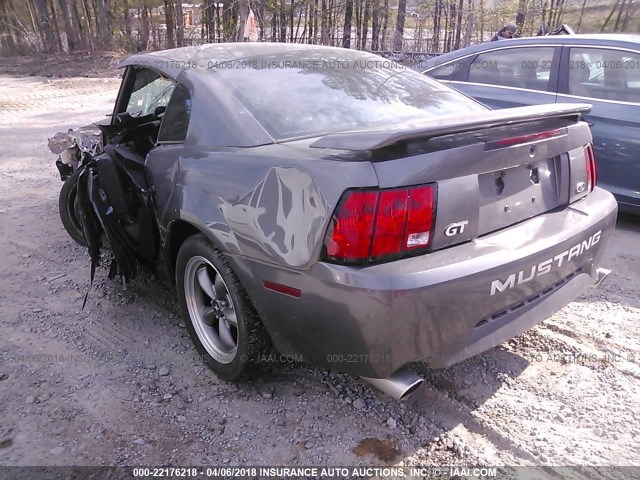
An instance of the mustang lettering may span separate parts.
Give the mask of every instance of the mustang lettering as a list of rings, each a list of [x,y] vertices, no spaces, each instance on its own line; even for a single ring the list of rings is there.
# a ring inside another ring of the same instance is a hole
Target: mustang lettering
[[[587,239],[576,245],[551,258],[531,267],[530,269],[520,270],[519,272],[510,274],[504,282],[500,280],[494,280],[491,285],[491,294],[492,296],[499,292],[503,292],[516,286],[527,282],[536,277],[549,273],[555,267],[560,268],[565,260],[568,262],[580,255],[594,246],[600,241],[601,232],[600,230]]]

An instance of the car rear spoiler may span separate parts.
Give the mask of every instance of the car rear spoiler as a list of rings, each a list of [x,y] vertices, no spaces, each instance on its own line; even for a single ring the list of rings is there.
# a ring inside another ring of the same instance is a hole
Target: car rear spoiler
[[[591,112],[592,105],[586,104],[574,104],[564,103],[545,105],[520,107],[498,110],[480,111],[462,115],[444,116],[425,122],[400,125],[394,125],[384,130],[365,130],[342,133],[330,134],[322,137],[309,146],[313,148],[325,148],[356,151],[364,151],[380,149],[410,139],[417,139],[426,140],[430,138],[488,128],[527,123],[544,119],[557,118],[568,118],[575,117],[575,121],[579,121],[581,115]]]

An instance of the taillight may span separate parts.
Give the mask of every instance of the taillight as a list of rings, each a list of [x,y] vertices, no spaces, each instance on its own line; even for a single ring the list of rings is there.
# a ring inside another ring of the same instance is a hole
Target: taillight
[[[430,184],[411,187],[380,190],[352,190],[345,192],[335,212],[325,238],[325,246],[324,257],[329,260],[346,263],[363,263],[387,260],[426,251],[431,244],[436,197],[436,188]]]
[[[587,179],[587,188],[589,192],[593,190],[597,182],[597,172],[596,165],[595,156],[592,144],[588,144],[585,148],[585,156]]]

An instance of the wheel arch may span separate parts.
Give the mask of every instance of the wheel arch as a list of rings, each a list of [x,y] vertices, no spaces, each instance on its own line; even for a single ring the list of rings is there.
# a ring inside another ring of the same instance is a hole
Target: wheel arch
[[[175,270],[178,253],[181,247],[186,240],[191,237],[202,233],[208,240],[212,242],[215,248],[223,252],[225,251],[218,240],[210,229],[206,225],[202,225],[196,222],[181,218],[170,221],[167,230],[165,252],[166,266],[168,270],[172,285],[175,285]]]

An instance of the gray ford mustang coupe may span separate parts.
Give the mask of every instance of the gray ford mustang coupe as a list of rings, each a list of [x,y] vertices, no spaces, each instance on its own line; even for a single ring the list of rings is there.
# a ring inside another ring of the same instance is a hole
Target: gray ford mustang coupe
[[[113,112],[95,134],[90,127],[56,135],[50,142],[64,183],[60,197],[60,215],[71,237],[88,247],[94,273],[103,246],[112,257],[109,275],[129,283],[139,266],[151,269],[174,284],[192,341],[208,366],[223,379],[236,380],[269,348],[303,357],[306,361],[361,376],[399,399],[422,383],[407,367],[412,361],[442,368],[494,347],[549,317],[609,272],[598,267],[616,219],[617,207],[613,195],[597,187],[591,132],[581,118],[590,108],[581,104],[556,104],[492,111],[432,79],[364,52],[308,45],[244,43],[207,45],[134,55],[120,63],[126,70]]]

